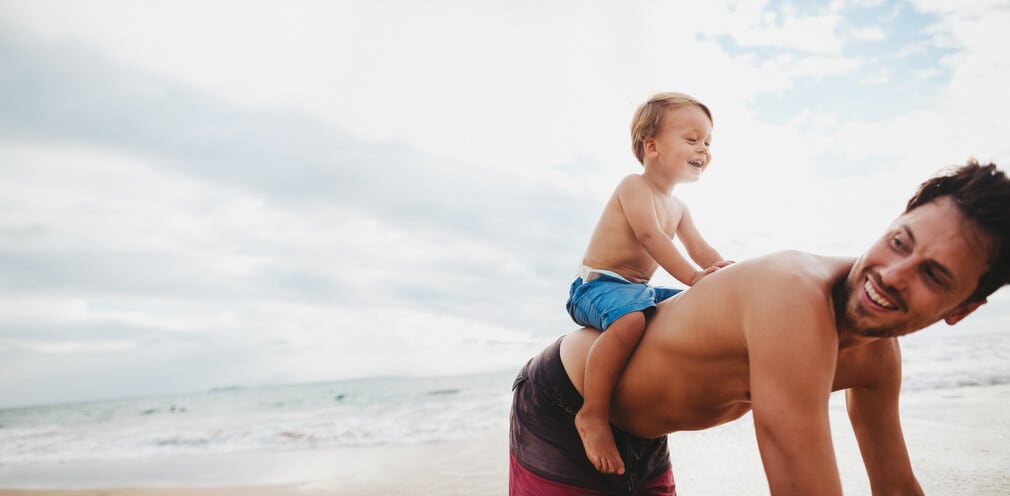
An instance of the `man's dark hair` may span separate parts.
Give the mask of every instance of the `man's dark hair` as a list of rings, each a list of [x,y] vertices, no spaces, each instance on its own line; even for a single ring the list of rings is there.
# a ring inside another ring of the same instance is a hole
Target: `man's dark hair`
[[[922,184],[906,205],[906,213],[920,206],[944,196],[950,196],[966,218],[982,229],[988,236],[991,244],[987,270],[980,278],[976,289],[966,301],[971,302],[982,301],[999,288],[1010,282],[1010,179],[992,163],[981,165],[972,158],[964,165],[926,181]]]

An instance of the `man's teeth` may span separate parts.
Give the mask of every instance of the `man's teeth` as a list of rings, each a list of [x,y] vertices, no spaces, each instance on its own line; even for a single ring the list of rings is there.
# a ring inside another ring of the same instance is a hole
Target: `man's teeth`
[[[868,279],[864,285],[865,291],[872,301],[878,305],[887,309],[896,309],[897,307],[893,305],[890,301],[878,293]]]

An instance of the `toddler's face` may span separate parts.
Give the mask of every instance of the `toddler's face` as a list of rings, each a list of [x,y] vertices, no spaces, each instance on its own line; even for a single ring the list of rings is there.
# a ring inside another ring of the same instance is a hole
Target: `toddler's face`
[[[667,111],[662,130],[654,139],[654,148],[651,153],[663,170],[674,175],[678,182],[686,182],[697,181],[710,162],[711,158],[709,147],[711,142],[712,124],[707,115],[702,109],[694,105],[687,105]]]

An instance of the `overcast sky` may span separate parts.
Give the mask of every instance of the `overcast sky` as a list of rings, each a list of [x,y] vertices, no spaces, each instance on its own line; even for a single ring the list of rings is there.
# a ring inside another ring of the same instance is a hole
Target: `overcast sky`
[[[858,255],[878,236],[923,179],[972,157],[1010,167],[1010,3],[936,0],[795,2],[408,1],[264,2],[236,1],[0,1],[0,407],[251,385],[404,374],[449,374],[518,368],[534,352],[573,326],[563,309],[567,289],[600,210],[620,177],[641,171],[630,150],[629,123],[634,108],[656,91],[682,91],[702,99],[714,111],[713,162],[701,181],[674,190],[689,205],[703,235],[726,257],[739,260],[790,247],[830,255]],[[961,326],[1009,326],[1010,296],[999,294]],[[677,285],[659,273],[655,282]]]

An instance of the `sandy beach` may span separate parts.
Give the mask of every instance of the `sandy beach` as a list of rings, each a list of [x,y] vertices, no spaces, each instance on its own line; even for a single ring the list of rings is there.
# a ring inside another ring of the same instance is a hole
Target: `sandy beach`
[[[212,488],[127,488],[105,489],[75,490],[0,490],[1,495],[47,495],[58,496],[62,495],[71,496],[269,496],[306,495],[310,493],[287,487],[216,487]]]
[[[206,496],[251,495],[330,495],[353,496],[396,494],[425,494],[453,496],[476,495],[502,495],[506,494],[507,436],[503,433],[465,441],[414,445],[370,446],[256,454],[251,453],[149,460],[137,462],[114,462],[69,464],[47,467],[20,468],[0,467],[0,487],[12,487],[12,481],[25,481],[20,486],[29,489],[0,489],[0,495],[161,496],[189,495]]]
[[[425,444],[370,446],[271,453],[194,456],[133,461],[10,467],[0,467],[0,495],[131,496],[331,495],[350,496],[374,496],[390,494],[504,496],[507,492],[507,425],[503,422],[501,430],[476,439]],[[1010,384],[907,392],[903,396],[903,423],[914,467],[924,490],[930,494],[1004,495],[1010,492],[1010,478],[1006,464],[1010,457],[1010,430],[1001,413],[1010,402]],[[680,495],[732,494],[745,495],[768,494],[749,415],[736,422],[702,432],[675,433],[671,438],[671,454]],[[832,398],[832,428],[845,494],[869,495],[869,488],[840,393]]]

